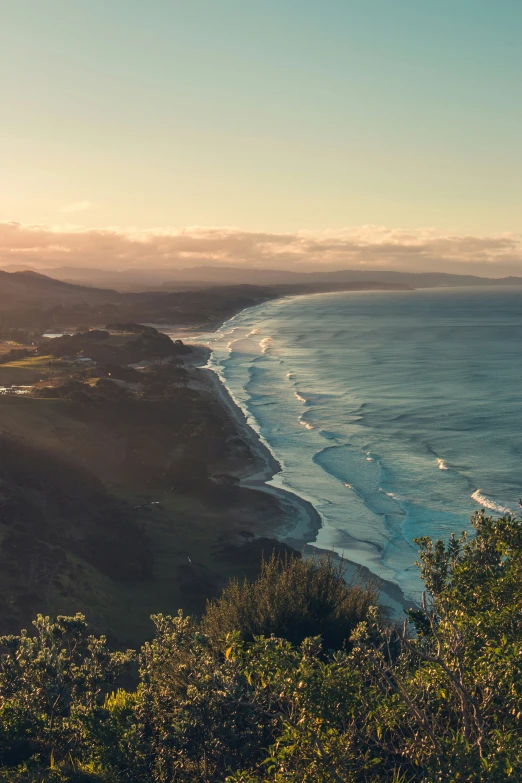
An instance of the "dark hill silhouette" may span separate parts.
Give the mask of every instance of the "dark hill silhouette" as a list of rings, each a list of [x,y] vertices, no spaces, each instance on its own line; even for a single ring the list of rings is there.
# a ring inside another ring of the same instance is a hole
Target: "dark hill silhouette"
[[[81,325],[102,326],[108,323],[161,323],[180,326],[214,326],[247,307],[284,295],[345,290],[390,289],[408,290],[403,284],[374,281],[345,283],[334,280],[327,282],[298,282],[265,286],[244,285],[186,284],[178,291],[160,290],[143,290],[136,292],[127,292],[83,286],[58,280],[32,271],[0,272],[0,328],[28,328],[40,330],[55,329],[67,329]]]
[[[116,291],[92,288],[72,284],[32,271],[5,272],[0,270],[0,306],[13,309],[22,304],[35,303],[48,306],[70,304],[74,302],[96,302],[117,300],[120,296]]]

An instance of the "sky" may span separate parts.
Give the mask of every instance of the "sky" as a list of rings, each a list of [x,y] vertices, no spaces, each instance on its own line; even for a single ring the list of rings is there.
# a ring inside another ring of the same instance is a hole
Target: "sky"
[[[0,264],[83,265],[123,268],[127,265],[186,266],[202,263],[232,263],[280,267],[385,268],[475,272],[497,276],[522,272],[522,2],[515,0],[142,0],[0,0]]]

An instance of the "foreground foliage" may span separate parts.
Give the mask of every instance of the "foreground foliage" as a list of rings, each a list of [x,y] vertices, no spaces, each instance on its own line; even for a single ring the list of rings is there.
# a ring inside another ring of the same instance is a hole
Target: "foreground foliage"
[[[420,538],[420,567],[427,590],[421,605],[400,630],[388,623],[375,606],[360,604],[362,586],[344,587],[333,562],[270,561],[256,586],[230,585],[219,602],[211,604],[202,624],[185,617],[155,617],[156,635],[138,654],[110,652],[104,639],[89,637],[83,617],[36,620],[36,636],[3,637],[0,670],[0,779],[8,781],[43,781],[149,783],[226,781],[230,783],[404,783],[501,782],[522,780],[522,526],[515,518],[490,519],[481,514],[474,516],[475,538],[453,537],[447,545]],[[326,646],[318,635],[302,639],[302,631],[322,619],[313,606],[320,596],[328,598],[326,630],[337,640],[349,631],[349,643]],[[137,666],[140,674],[135,690],[114,686],[123,670]],[[349,590],[359,610],[350,629],[346,610]],[[258,634],[253,617],[267,634],[274,626],[285,638]],[[266,602],[247,610],[250,601]]]
[[[369,608],[378,603],[378,590],[375,584],[358,578],[347,584],[343,577],[343,563],[328,557],[311,560],[274,554],[270,559],[262,562],[260,574],[255,582],[231,580],[219,599],[208,603],[201,629],[212,638],[223,642],[227,634],[238,630],[246,641],[252,641],[259,636],[283,637],[297,646],[307,637],[320,636],[325,650],[339,649],[347,642],[356,625],[367,617]]]

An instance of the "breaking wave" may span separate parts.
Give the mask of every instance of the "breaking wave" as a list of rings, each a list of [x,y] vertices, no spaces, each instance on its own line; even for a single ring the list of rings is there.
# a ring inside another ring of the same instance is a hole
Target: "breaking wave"
[[[267,337],[260,341],[259,346],[261,348],[261,352],[262,354],[266,354],[271,348],[273,344],[273,340],[271,337]]]
[[[473,531],[469,519],[477,505],[499,515],[514,511],[522,490],[519,467],[522,450],[522,407],[519,402],[519,364],[514,360],[522,334],[522,297],[510,290],[448,290],[339,295],[291,298],[263,304],[242,312],[209,341],[214,351],[209,365],[215,368],[284,469],[274,482],[313,502],[324,523],[314,542],[318,548],[332,549],[401,586],[412,597],[420,590],[415,539],[422,536],[446,540],[452,532]],[[476,383],[477,367],[482,381]]]
[[[489,509],[501,514],[509,514],[514,513],[513,510],[506,505],[495,500],[482,493],[481,489],[477,489],[471,496],[473,500],[483,508]]]

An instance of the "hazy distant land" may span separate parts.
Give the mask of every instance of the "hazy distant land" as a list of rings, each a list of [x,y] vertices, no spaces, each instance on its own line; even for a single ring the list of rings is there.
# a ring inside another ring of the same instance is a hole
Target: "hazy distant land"
[[[215,266],[205,265],[182,268],[132,268],[116,269],[64,266],[34,269],[23,265],[10,265],[4,268],[5,272],[33,271],[61,281],[82,285],[114,288],[120,291],[140,291],[158,289],[183,290],[195,286],[219,285],[223,286],[240,285],[268,286],[325,284],[330,286],[357,283],[370,283],[380,286],[390,284],[415,288],[484,286],[522,286],[522,277],[511,276],[498,278],[434,272],[399,272],[391,270],[367,270],[363,269],[307,272],[223,265]]]

